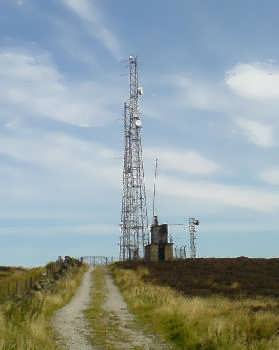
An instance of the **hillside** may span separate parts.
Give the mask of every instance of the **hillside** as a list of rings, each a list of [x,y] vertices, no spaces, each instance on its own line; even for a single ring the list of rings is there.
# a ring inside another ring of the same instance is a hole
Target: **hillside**
[[[114,264],[112,270],[114,277],[130,308],[147,327],[160,334],[165,340],[170,342],[174,345],[174,349],[183,350],[187,349],[200,350],[244,350],[248,349],[279,350],[279,317],[278,313],[279,305],[279,259],[259,259],[237,258],[235,259],[191,259],[169,262],[159,263],[129,262]]]
[[[145,281],[149,282],[153,282],[158,285],[172,287],[186,295],[199,296],[205,296],[214,294],[232,297],[247,296],[268,296],[279,297],[279,259],[256,259],[241,257],[239,258],[206,258],[179,260],[161,263],[127,262],[118,264],[123,268],[136,269],[140,267],[146,267],[149,272],[145,277]]]

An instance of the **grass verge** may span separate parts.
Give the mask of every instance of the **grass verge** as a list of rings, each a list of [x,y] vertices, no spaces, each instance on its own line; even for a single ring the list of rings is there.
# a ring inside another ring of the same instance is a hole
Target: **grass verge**
[[[51,291],[38,291],[19,299],[10,300],[0,304],[0,350],[52,350],[57,349],[55,342],[55,337],[50,324],[50,320],[54,312],[68,302],[75,292],[81,281],[85,267],[75,267],[69,271],[60,279],[55,284]]]
[[[91,339],[95,349],[117,350],[128,349],[128,345],[130,350],[143,350],[144,347],[133,345],[129,333],[133,326],[128,322],[125,323],[125,330],[123,325],[120,321],[118,315],[115,314],[106,310],[105,304],[108,292],[105,277],[106,271],[104,267],[97,267],[92,272],[93,276],[92,277],[94,282],[92,289],[92,301],[90,306],[86,312],[86,315],[90,323],[91,329]]]
[[[149,273],[147,268],[139,268],[138,270],[122,269],[118,266],[113,266],[112,270],[115,280],[132,312],[136,314],[141,321],[150,326],[153,331],[158,333],[165,339],[173,344],[176,349],[201,350],[279,350],[279,313],[279,303],[276,299],[268,298],[239,299],[233,300],[223,297],[185,297],[173,289],[144,282],[144,278]]]
[[[117,349],[113,343],[115,342],[119,335],[119,331],[116,316],[112,314],[105,311],[104,306],[106,298],[107,293],[107,289],[105,281],[105,271],[103,267],[100,266],[95,268],[92,272],[92,277],[94,282],[92,289],[92,302],[89,308],[87,309],[86,314],[91,326],[91,338],[92,342],[97,348],[109,350],[115,350]]]
[[[20,268],[4,267],[0,266],[0,303],[2,303],[8,299],[17,296],[22,295],[32,288],[31,284],[34,285],[45,271],[45,268],[42,267],[29,269]]]

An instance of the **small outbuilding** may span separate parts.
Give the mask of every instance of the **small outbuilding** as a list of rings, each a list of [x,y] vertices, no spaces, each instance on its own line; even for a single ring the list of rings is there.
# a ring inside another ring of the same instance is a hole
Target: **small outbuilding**
[[[168,224],[158,224],[158,217],[154,215],[154,220],[151,229],[151,244],[145,245],[145,261],[168,261],[173,259],[173,243],[170,243],[168,237]]]

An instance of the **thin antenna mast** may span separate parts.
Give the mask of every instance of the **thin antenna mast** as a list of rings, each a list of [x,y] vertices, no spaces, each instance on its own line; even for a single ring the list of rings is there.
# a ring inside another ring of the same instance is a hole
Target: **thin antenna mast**
[[[158,158],[156,158],[155,161],[155,167],[154,178],[153,195],[153,209],[152,214],[153,212],[153,218],[155,215],[155,207],[156,193],[156,189],[158,173]]]

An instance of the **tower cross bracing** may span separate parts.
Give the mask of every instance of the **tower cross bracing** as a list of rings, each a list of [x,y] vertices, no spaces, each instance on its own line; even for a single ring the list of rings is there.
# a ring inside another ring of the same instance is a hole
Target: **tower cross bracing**
[[[144,247],[148,242],[148,227],[144,173],[141,137],[142,124],[139,103],[143,93],[143,89],[139,86],[138,71],[138,64],[136,56],[129,56],[129,86],[130,88],[128,101],[124,103],[124,151],[123,174],[123,191],[122,200],[121,223],[120,252],[120,259],[125,260],[136,259],[144,255]]]

